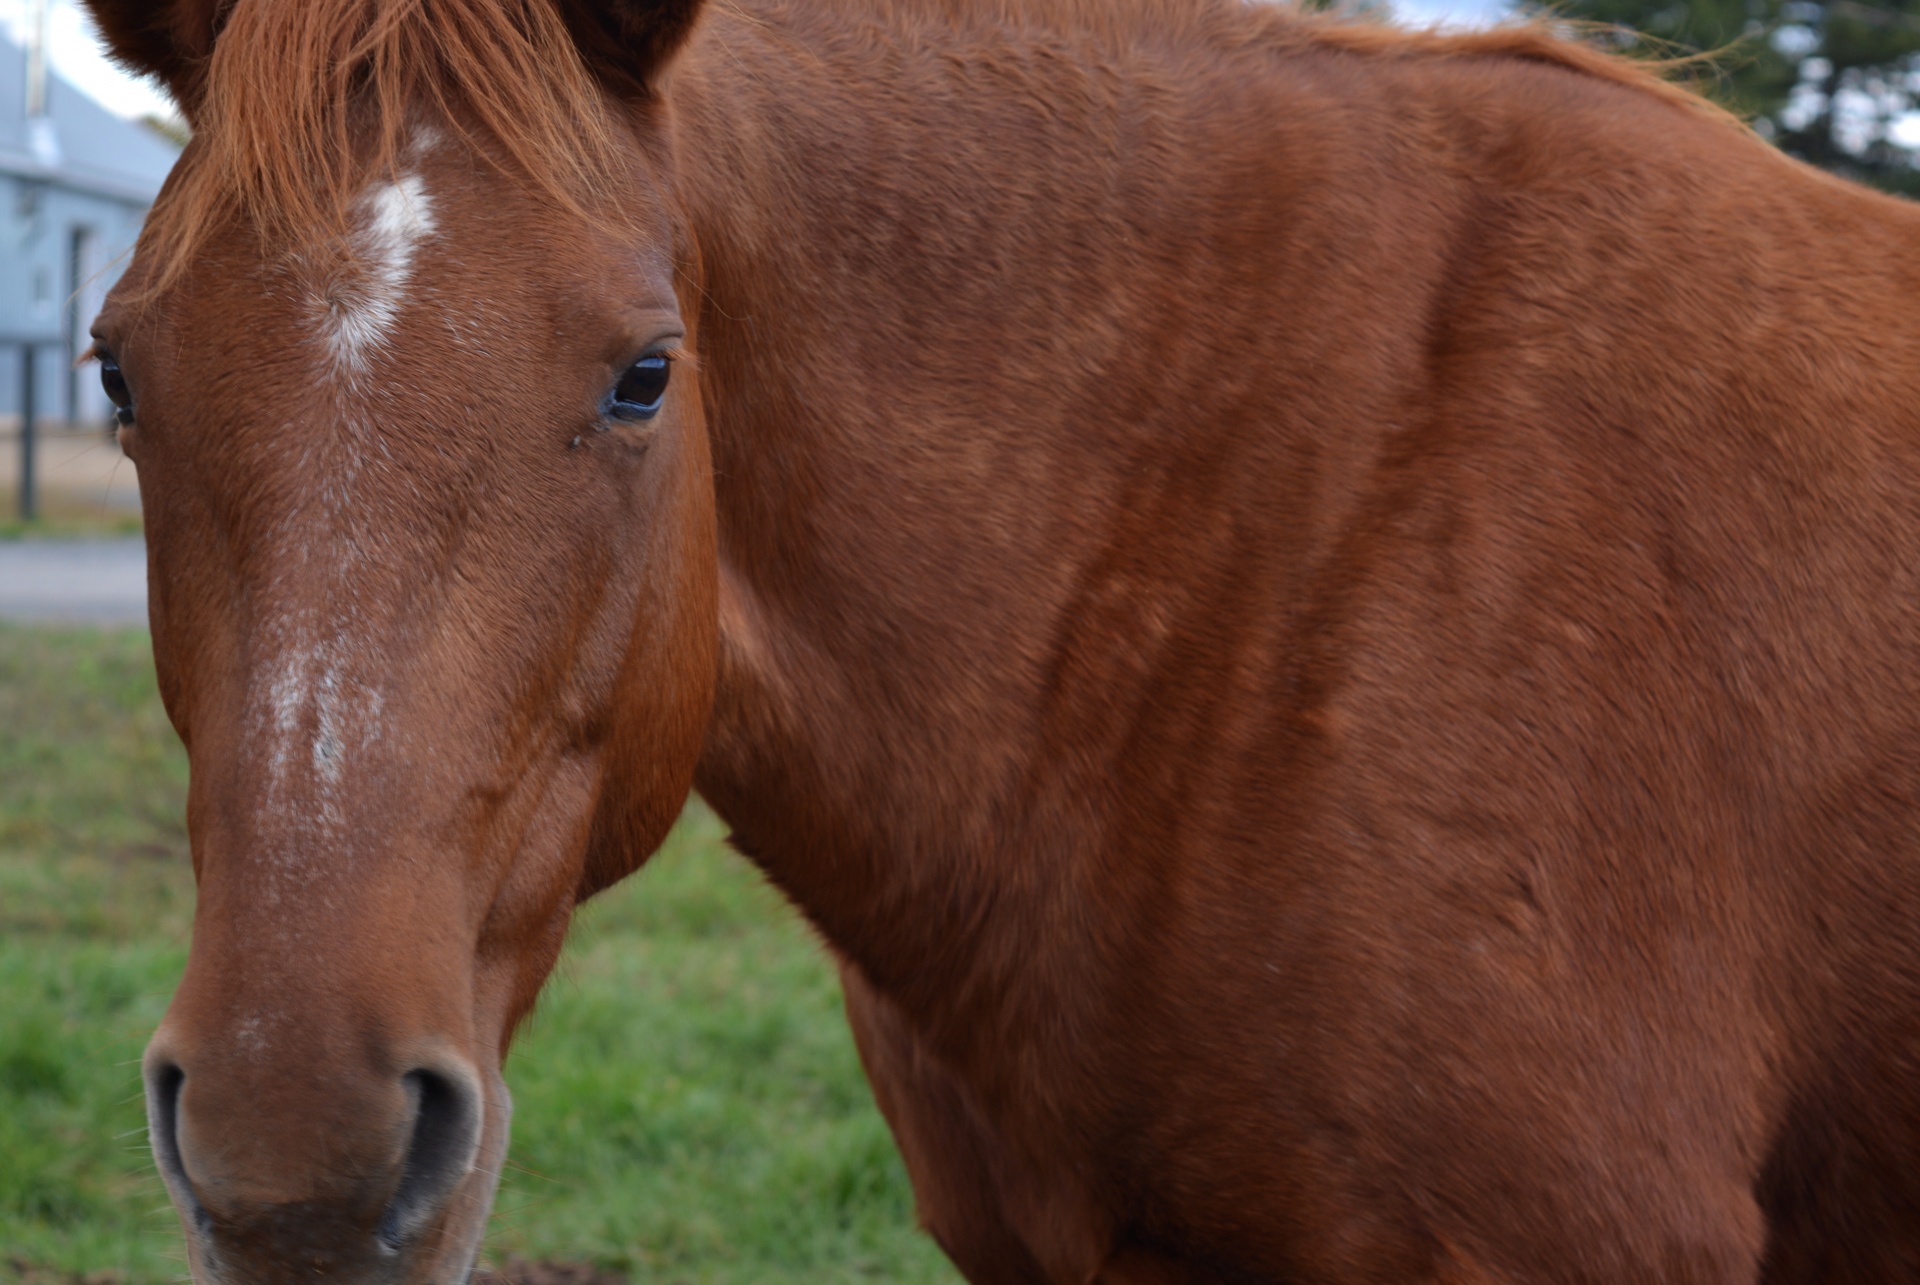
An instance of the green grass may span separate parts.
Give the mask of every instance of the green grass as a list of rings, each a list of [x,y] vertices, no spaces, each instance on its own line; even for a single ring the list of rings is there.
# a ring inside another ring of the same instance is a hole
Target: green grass
[[[643,1282],[956,1281],[932,1243],[912,1229],[909,1188],[851,1049],[831,968],[799,919],[722,842],[720,825],[696,803],[648,870],[585,909],[561,967],[507,1065],[516,1100],[514,1151],[489,1240],[488,1257],[588,1262]],[[146,1153],[136,1061],[184,963],[193,899],[181,809],[186,763],[158,705],[144,633],[0,628],[0,1280],[177,1281],[183,1264],[177,1230]]]

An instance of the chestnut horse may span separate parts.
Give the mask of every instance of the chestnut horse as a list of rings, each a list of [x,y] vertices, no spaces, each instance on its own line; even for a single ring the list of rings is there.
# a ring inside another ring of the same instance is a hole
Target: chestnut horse
[[[1444,38],[1219,0],[89,0],[116,55],[168,84],[196,129],[96,337],[144,493],[159,681],[193,766],[189,814],[200,899],[187,973],[145,1060],[153,1145],[200,1282],[452,1282],[469,1273],[508,1140],[502,1058],[583,900],[641,864],[696,787],[841,959],[851,1024],[932,1234],[974,1282],[1878,1282],[1920,1275],[1920,214],[1791,162],[1677,87],[1534,29]]]

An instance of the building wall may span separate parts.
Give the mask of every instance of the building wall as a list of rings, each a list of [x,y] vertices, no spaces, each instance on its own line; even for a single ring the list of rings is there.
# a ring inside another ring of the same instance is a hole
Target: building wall
[[[119,275],[138,235],[145,207],[17,176],[0,177],[0,338],[34,337],[55,341],[37,357],[37,401],[40,413],[50,418],[105,422],[110,411],[92,370],[73,371],[73,360],[90,345],[88,329],[108,288]],[[0,416],[11,418],[19,409],[22,358],[16,348],[0,343]]]

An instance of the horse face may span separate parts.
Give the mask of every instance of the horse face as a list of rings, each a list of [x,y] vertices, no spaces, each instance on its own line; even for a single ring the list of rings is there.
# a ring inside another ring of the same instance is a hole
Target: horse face
[[[711,482],[689,328],[675,292],[683,235],[658,197],[627,203],[617,230],[562,213],[488,159],[466,120],[420,113],[394,156],[345,201],[340,235],[281,245],[238,215],[201,230],[176,273],[146,244],[96,326],[109,391],[123,406],[122,441],[139,466],[149,545],[152,626],[162,694],[193,763],[188,816],[200,897],[187,973],[145,1060],[152,1143],[202,1281],[465,1279],[507,1146],[509,1102],[499,1069],[511,1035],[551,967],[577,899],[621,876],[657,845],[684,800],[711,701],[715,608]],[[623,164],[634,193],[658,192],[644,110]],[[202,180],[217,122],[186,151],[172,185]]]

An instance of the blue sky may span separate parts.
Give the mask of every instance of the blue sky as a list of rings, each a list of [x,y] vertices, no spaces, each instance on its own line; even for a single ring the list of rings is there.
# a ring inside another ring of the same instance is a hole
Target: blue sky
[[[165,96],[147,82],[130,77],[112,65],[101,51],[89,20],[77,0],[48,0],[48,59],[57,73],[118,114],[135,117],[151,112],[172,113]],[[32,0],[0,0],[0,29],[16,43],[24,45],[29,34]]]
[[[1400,21],[1413,25],[1425,25],[1436,22],[1465,25],[1482,25],[1496,21],[1507,12],[1509,6],[1506,0],[1394,0],[1394,8]]]

